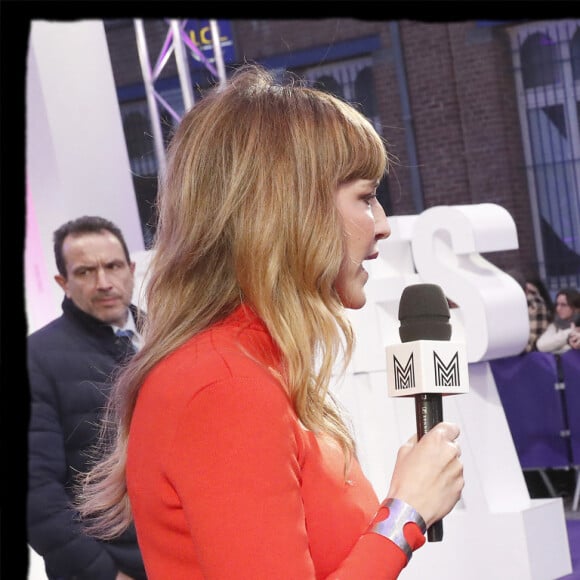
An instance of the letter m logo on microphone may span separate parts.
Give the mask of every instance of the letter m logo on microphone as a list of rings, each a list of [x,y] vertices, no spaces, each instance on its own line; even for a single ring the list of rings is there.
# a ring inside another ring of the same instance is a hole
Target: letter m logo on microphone
[[[446,365],[440,358],[434,350],[433,352],[435,385],[438,386],[460,386],[460,376],[458,352],[455,353],[448,365]]]
[[[415,377],[413,353],[412,352],[405,367],[402,366],[397,357],[393,355],[394,371],[395,390],[410,389],[415,388]]]

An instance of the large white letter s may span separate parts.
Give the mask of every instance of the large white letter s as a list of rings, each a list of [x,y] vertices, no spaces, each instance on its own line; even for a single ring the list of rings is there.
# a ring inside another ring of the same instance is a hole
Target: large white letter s
[[[459,306],[452,311],[454,333],[463,334],[466,342],[469,362],[475,362],[518,354],[525,346],[529,332],[529,323],[525,293],[514,279],[482,257],[479,253],[514,249],[518,247],[516,226],[510,214],[501,206],[491,203],[473,205],[439,206],[425,210],[415,220],[412,241],[412,250],[415,266],[422,280],[440,285],[448,297]]]

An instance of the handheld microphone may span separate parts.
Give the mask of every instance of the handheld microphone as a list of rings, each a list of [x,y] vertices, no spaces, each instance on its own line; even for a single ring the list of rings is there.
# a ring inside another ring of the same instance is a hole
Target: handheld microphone
[[[418,440],[435,425],[443,420],[442,394],[468,393],[468,374],[466,356],[464,345],[450,341],[452,330],[449,322],[450,314],[447,300],[442,290],[438,285],[425,283],[408,286],[404,289],[400,299],[398,316],[400,323],[399,334],[402,344],[387,346],[387,377],[390,396],[415,396],[416,427]],[[427,539],[432,542],[441,541],[443,536],[442,521],[436,521],[427,531]]]

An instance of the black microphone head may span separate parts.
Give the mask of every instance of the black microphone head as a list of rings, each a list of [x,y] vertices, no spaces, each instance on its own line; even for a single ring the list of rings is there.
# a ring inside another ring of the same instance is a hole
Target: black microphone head
[[[399,335],[402,342],[408,342],[418,340],[449,340],[451,336],[451,326],[449,322],[450,314],[447,300],[440,286],[433,284],[423,283],[408,286],[403,290],[400,301],[398,317],[400,322]]]

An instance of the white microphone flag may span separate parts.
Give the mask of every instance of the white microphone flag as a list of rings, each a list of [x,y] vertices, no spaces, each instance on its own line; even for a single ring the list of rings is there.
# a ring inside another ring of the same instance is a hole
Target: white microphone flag
[[[465,344],[458,342],[427,340],[419,340],[386,346],[387,366],[387,378],[388,396],[393,397],[409,396],[426,393],[453,394],[460,394],[469,392],[469,381],[467,359]]]

